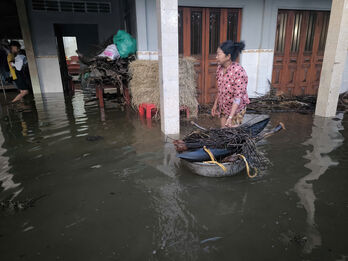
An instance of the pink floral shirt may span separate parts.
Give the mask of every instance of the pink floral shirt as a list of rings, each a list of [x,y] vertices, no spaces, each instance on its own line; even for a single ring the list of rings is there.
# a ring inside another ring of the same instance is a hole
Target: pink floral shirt
[[[236,112],[237,114],[246,108],[246,105],[250,103],[247,92],[248,77],[246,72],[240,64],[236,62],[232,62],[224,74],[224,68],[220,65],[218,66],[216,75],[217,79],[218,91],[218,114],[230,115],[233,103],[238,103],[239,105]]]

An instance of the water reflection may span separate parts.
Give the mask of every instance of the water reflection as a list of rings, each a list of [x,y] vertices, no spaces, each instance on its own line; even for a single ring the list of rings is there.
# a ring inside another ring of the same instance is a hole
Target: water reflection
[[[163,147],[163,163],[157,166],[157,169],[166,175],[170,177],[175,177],[178,173],[177,169],[179,165],[179,158],[175,156],[177,154],[175,149],[172,143],[170,141],[172,140],[169,138],[167,136],[164,144]]]
[[[5,190],[11,191],[10,193],[16,196],[22,191],[21,182],[14,182],[14,176],[18,180],[35,172],[35,169],[46,166],[44,158],[53,153],[54,151],[53,145],[79,135],[87,135],[88,129],[86,110],[84,104],[84,98],[81,93],[77,93],[73,99],[68,98],[61,94],[56,94],[48,95],[35,101],[29,100],[15,106],[2,105],[1,109],[0,158],[0,186]],[[42,162],[35,166],[35,161]]]
[[[152,207],[156,212],[157,222],[153,229],[154,255],[153,260],[160,260],[175,255],[180,259],[192,260],[196,260],[200,248],[199,244],[200,240],[199,235],[196,233],[197,229],[197,222],[195,216],[191,211],[187,203],[187,194],[185,186],[176,178],[177,174],[175,168],[176,164],[175,150],[171,144],[164,145],[165,156],[163,160],[163,164],[157,165],[157,169],[164,174],[163,180],[159,182],[158,178],[141,181],[152,194],[152,199],[151,203]]]
[[[3,107],[1,118],[0,146],[0,199],[19,194],[17,200],[36,197],[45,194],[49,195],[38,202],[34,207],[19,214],[0,216],[0,249],[2,260],[18,260],[23,253],[23,260],[53,260],[59,257],[65,260],[114,260],[232,260],[256,260],[300,260],[304,257],[297,245],[286,245],[278,242],[279,234],[289,230],[306,231],[308,240],[305,251],[320,255],[327,253],[326,246],[338,245],[336,241],[344,242],[344,232],[338,237],[335,229],[330,236],[332,223],[326,221],[326,215],[318,217],[318,207],[322,200],[316,205],[316,189],[337,197],[329,203],[342,199],[341,205],[330,205],[329,212],[344,211],[346,204],[344,199],[346,183],[342,178],[348,162],[340,159],[340,167],[332,170],[340,175],[332,183],[337,192],[324,185],[324,176],[313,188],[310,183],[336,163],[327,155],[341,144],[343,139],[339,132],[341,121],[315,119],[313,129],[311,115],[287,114],[272,115],[273,123],[280,121],[287,123],[287,131],[268,139],[262,148],[275,165],[266,170],[268,174],[258,180],[250,180],[244,175],[228,178],[211,179],[197,176],[180,166],[169,138],[165,144],[161,135],[159,121],[141,121],[133,111],[114,108],[109,103],[105,108],[105,122],[96,101],[88,101],[78,90],[72,99],[57,95],[47,96],[33,107],[13,108]],[[295,190],[307,215],[307,222],[303,221],[305,212],[296,208],[297,197],[281,196],[296,183]],[[197,123],[206,127],[218,125],[217,120],[210,118],[200,119]],[[181,125],[183,134],[193,130],[190,122],[184,120]],[[347,219],[340,214],[332,221],[345,227]],[[348,253],[343,248],[337,254]],[[306,160],[298,158],[306,153]],[[320,245],[315,252],[311,250]]]
[[[0,182],[1,186],[3,189],[3,191],[9,190],[13,190],[22,184],[16,183],[13,179],[13,174],[9,173],[10,168],[9,161],[9,157],[5,156],[6,152],[6,149],[2,147],[5,141],[3,136],[1,132],[0,135]],[[16,192],[19,193],[21,189]]]
[[[317,227],[315,220],[315,205],[316,197],[313,188],[313,182],[317,180],[327,171],[330,166],[334,166],[338,164],[338,162],[333,161],[328,154],[343,144],[344,139],[342,135],[339,131],[344,129],[341,123],[344,114],[339,114],[336,120],[319,117],[314,118],[311,137],[303,144],[312,146],[312,151],[308,151],[304,157],[311,161],[304,166],[312,171],[309,174],[299,179],[294,188],[295,191],[300,199],[299,203],[303,206],[307,213],[306,223],[307,223],[306,233],[307,237],[307,241],[304,247],[304,253],[311,253],[314,248],[321,246],[322,242],[321,235]]]
[[[14,181],[16,168],[13,168],[14,156],[13,151],[17,148],[24,147],[23,143],[31,142],[39,131],[37,110],[34,103],[30,102],[30,103],[20,105],[15,110],[6,106],[1,108],[1,115],[0,119],[1,123],[0,144],[0,184],[4,191],[8,191],[1,196],[15,198],[23,189],[20,182]]]

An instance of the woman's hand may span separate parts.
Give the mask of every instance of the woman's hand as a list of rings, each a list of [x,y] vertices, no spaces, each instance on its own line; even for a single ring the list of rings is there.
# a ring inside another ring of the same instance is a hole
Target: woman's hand
[[[216,114],[217,116],[217,106],[218,105],[214,104],[211,111],[211,115],[214,117]]]
[[[232,124],[232,119],[231,118],[227,118],[225,125],[225,127],[232,128],[238,127],[240,125]]]
[[[232,119],[228,117],[225,124],[225,127],[231,128],[232,126]]]

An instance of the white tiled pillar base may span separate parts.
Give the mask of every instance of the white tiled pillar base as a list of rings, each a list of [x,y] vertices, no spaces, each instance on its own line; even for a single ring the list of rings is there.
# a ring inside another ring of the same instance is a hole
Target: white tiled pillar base
[[[137,58],[140,60],[158,60],[158,52],[156,51],[138,51],[137,54]]]
[[[257,82],[257,86],[256,93],[260,95],[264,95],[268,93],[270,90],[270,82],[272,81],[272,77],[273,63],[274,54],[273,50],[266,50],[262,51],[262,49],[260,53],[259,51],[259,57]]]
[[[179,134],[180,130],[179,111],[179,92],[178,47],[178,4],[177,0],[157,0],[158,33],[159,48],[158,57],[159,62],[160,96],[160,100],[161,106],[160,110],[161,114],[161,128],[163,133],[167,135],[174,134]]]
[[[267,94],[270,89],[269,80],[270,82],[272,77],[273,59],[274,54],[273,50],[265,49],[257,49],[255,50],[246,50],[242,52],[241,59],[241,63],[248,75],[248,93],[249,97],[253,98],[261,96]]]
[[[63,91],[63,87],[60,72],[60,68],[59,64],[58,57],[54,56],[39,56],[41,57],[36,57],[36,59],[38,71],[40,81],[41,89],[43,93],[62,93]]]

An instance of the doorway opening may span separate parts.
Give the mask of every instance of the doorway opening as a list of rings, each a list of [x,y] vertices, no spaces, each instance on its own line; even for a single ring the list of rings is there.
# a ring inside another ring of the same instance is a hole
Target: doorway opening
[[[68,93],[72,92],[75,88],[79,88],[79,85],[81,77],[80,77],[84,67],[83,64],[80,64],[77,51],[84,54],[87,54],[97,46],[99,42],[98,31],[98,25],[94,24],[55,24],[54,29],[57,43],[58,57],[64,92]]]
[[[78,50],[77,43],[77,38],[74,36],[63,36],[63,43],[65,55],[65,58],[67,66],[68,73],[70,77],[71,77],[73,82],[79,82],[80,70],[80,65],[77,53],[76,51]]]

